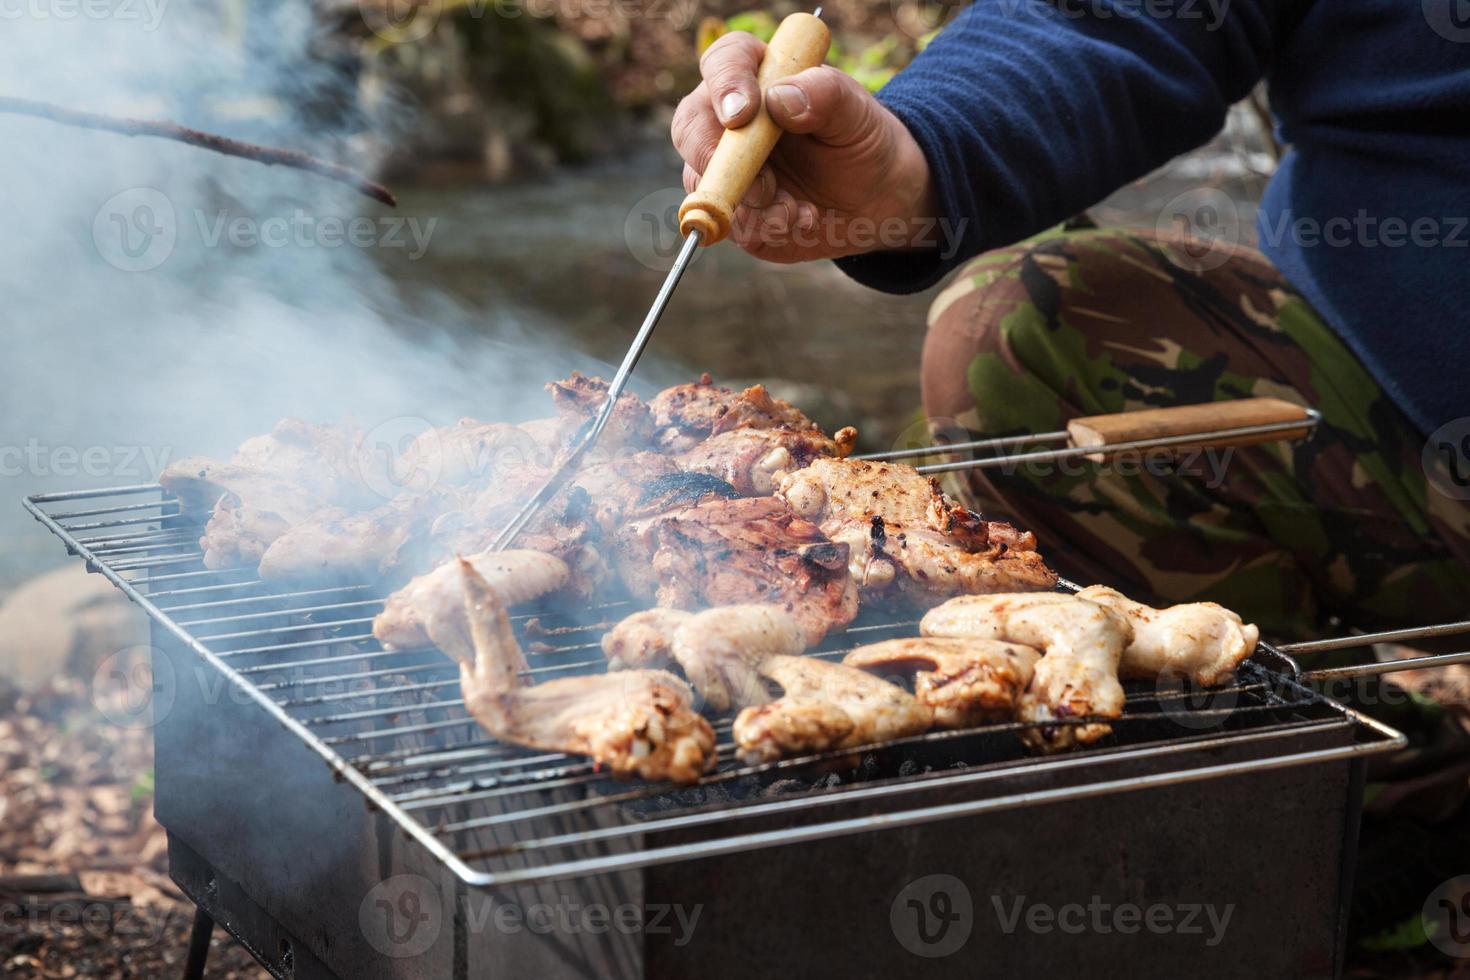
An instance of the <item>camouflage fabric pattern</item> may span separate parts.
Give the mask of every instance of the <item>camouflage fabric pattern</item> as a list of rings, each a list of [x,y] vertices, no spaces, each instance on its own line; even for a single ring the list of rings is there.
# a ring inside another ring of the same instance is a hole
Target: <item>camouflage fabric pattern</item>
[[[1357,359],[1259,253],[1217,242],[1203,263],[1198,244],[1181,238],[1113,230],[1059,231],[981,256],[965,267],[931,307],[923,370],[924,406],[936,435],[999,435],[1059,431],[1071,417],[1267,395],[1320,409],[1324,421],[1308,441],[1169,455],[1159,450],[1117,463],[1049,463],[953,475],[949,488],[977,509],[1009,517],[1038,535],[1044,551],[1063,574],[1085,583],[1101,582],[1165,602],[1213,599],[1236,609],[1277,635],[1317,634],[1331,617],[1363,627],[1394,627],[1464,618],[1470,603],[1470,507],[1430,486],[1421,461],[1424,439],[1384,395]]]

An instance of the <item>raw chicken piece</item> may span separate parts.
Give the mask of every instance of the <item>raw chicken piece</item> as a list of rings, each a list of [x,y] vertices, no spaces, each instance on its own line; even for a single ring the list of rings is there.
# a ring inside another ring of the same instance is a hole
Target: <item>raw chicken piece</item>
[[[1255,625],[1245,624],[1239,615],[1217,604],[1208,602],[1181,604],[1162,609],[1156,609],[1134,601],[1106,586],[1094,585],[1080,591],[1077,596],[1108,607],[1128,617],[1134,628],[1134,640],[1123,652],[1120,673],[1125,678],[1156,680],[1162,677],[1189,677],[1197,686],[1210,687],[1231,679],[1238,665],[1254,653],[1260,632]]]
[[[809,657],[773,655],[762,662],[759,674],[783,687],[784,695],[768,703],[743,709],[734,722],[733,735],[743,762],[754,765],[785,757],[855,747],[922,733],[933,723],[930,710],[901,688],[855,668]]]
[[[1028,723],[1083,717],[1117,718],[1122,714],[1125,696],[1117,675],[1123,650],[1133,639],[1133,629],[1125,616],[1088,600],[1054,593],[970,596],[954,598],[928,612],[920,622],[924,636],[969,637],[1017,643],[1041,649],[1044,653],[1020,702],[1019,719]],[[1032,744],[1048,750],[1065,749],[1074,743],[1089,744],[1107,735],[1111,729],[1104,723],[1033,727],[1022,736]]]
[[[916,698],[933,710],[936,726],[959,729],[1014,717],[1020,699],[1031,679],[1040,653],[1032,647],[986,639],[949,637],[923,637],[896,639],[854,648],[842,662],[892,680],[896,676],[913,676]]]
[[[470,563],[461,561],[469,634],[461,617],[446,617],[435,640],[444,645],[448,630],[460,631],[459,639],[447,641],[450,648],[473,648],[473,661],[461,661],[461,686],[468,712],[497,739],[541,750],[586,754],[618,776],[693,783],[715,763],[715,736],[709,724],[690,707],[692,694],[681,680],[663,671],[645,670],[563,678],[532,686],[521,685],[519,673],[526,662],[511,629],[504,605]]]
[[[461,613],[464,607],[464,586],[458,560],[443,564],[430,573],[416,577],[410,583],[387,598],[382,612],[373,621],[373,634],[385,647],[406,649],[424,646],[431,641],[426,624],[438,616]],[[551,554],[528,550],[508,550],[503,552],[486,552],[466,558],[506,606],[513,606],[555,591],[567,582],[570,572],[565,562]]]
[[[864,598],[902,597],[926,604],[950,595],[1043,590],[1053,587],[1057,578],[1035,550],[1035,535],[1019,532],[1009,524],[984,520],[944,494],[937,484],[907,465],[829,458],[816,460],[780,479],[777,492],[798,514],[817,523],[831,540],[848,545],[850,570]]]
[[[670,661],[679,663],[689,681],[712,709],[721,713],[733,707],[763,703],[770,698],[758,672],[761,664],[771,656],[800,654],[806,647],[805,634],[793,617],[778,607],[759,604],[742,604],[720,607],[695,614],[672,610],[652,610],[633,614],[613,628],[603,639],[603,649],[614,667],[629,661],[642,666],[666,666]]]
[[[636,598],[655,599],[660,606],[689,609],[744,603],[771,604],[785,609],[801,626],[810,645],[818,643],[830,629],[844,627],[857,614],[857,593],[847,572],[847,549],[826,539],[814,525],[798,517],[781,501],[774,498],[711,499],[673,512],[629,523],[618,536],[617,568],[625,585]]]

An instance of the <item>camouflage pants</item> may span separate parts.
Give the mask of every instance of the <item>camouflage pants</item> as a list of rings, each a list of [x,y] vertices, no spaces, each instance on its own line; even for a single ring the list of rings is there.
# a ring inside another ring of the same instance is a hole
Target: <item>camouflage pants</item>
[[[1237,609],[1278,636],[1321,631],[1333,616],[1351,626],[1386,627],[1461,619],[1470,613],[1470,507],[1430,484],[1421,461],[1424,439],[1384,395],[1356,358],[1263,257],[1250,249],[1232,248],[1216,268],[1200,268],[1183,240],[1119,230],[1054,232],[980,257],[965,267],[931,307],[923,370],[924,407],[931,428],[996,436],[1057,430],[1077,416],[1268,395],[1319,408],[1324,420],[1309,440],[1168,456],[1156,453],[1115,463],[1029,464],[1010,472],[973,470],[951,478],[950,488],[976,509],[1009,517],[1038,534],[1044,551],[1063,574],[1086,583],[1102,582],[1164,602],[1210,598]]]

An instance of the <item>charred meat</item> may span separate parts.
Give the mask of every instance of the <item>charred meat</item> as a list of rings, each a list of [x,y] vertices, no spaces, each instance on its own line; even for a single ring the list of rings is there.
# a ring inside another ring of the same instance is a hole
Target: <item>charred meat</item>
[[[618,536],[617,567],[626,586],[636,597],[655,600],[662,607],[693,609],[743,603],[768,604],[780,607],[799,623],[809,644],[819,643],[829,630],[845,627],[857,613],[857,594],[847,570],[847,548],[828,540],[816,526],[798,516],[778,498],[711,499],[690,507],[629,523]]]
[[[1035,535],[1019,532],[1009,524],[985,520],[953,500],[933,481],[906,465],[831,458],[817,460],[781,479],[778,493],[797,513],[819,525],[828,538],[848,546],[851,573],[865,598],[902,597],[925,604],[953,595],[1044,590],[1054,586],[1057,577],[1035,550]]]

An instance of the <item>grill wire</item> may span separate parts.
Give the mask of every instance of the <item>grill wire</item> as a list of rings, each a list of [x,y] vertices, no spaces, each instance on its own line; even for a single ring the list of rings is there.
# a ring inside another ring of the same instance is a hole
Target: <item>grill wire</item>
[[[427,835],[476,871],[508,871],[638,849],[643,835],[654,832],[710,834],[726,821],[753,813],[780,815],[854,795],[881,805],[889,791],[1036,764],[1017,738],[1024,723],[994,724],[961,732],[934,732],[882,746],[749,767],[735,759],[730,715],[711,719],[718,737],[718,768],[693,788],[613,780],[582,757],[526,749],[493,741],[464,711],[456,664],[436,650],[386,651],[370,633],[383,596],[366,585],[324,586],[289,592],[275,591],[251,569],[210,570],[203,567],[198,524],[185,521],[174,498],[156,485],[43,495],[27,500],[28,509],[135,598],[168,630],[214,655],[248,687],[320,740],[318,749],[335,768],[356,770],[391,803],[391,814],[422,839]],[[1206,694],[1130,683],[1124,717],[1109,720],[1114,734],[1095,746],[1060,757],[1069,766],[1123,751],[1353,724],[1328,702],[1287,678],[1266,647],[1230,687]],[[623,600],[578,613],[541,610],[511,617],[528,655],[531,682],[606,669],[599,642],[603,630],[639,606]],[[916,633],[916,619],[884,619],[866,611],[845,633],[830,638],[810,655],[836,661],[854,645]]]

